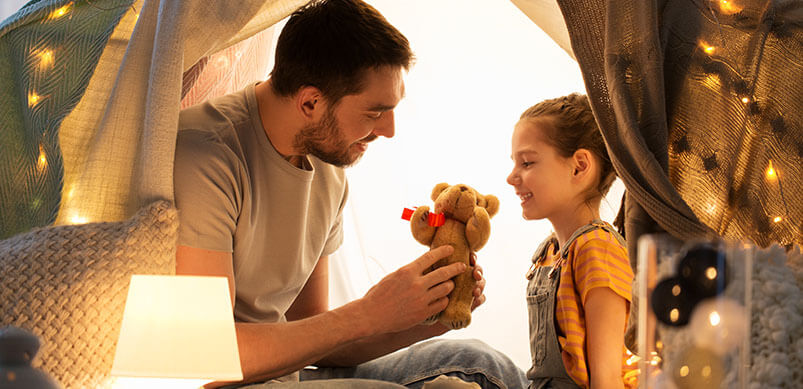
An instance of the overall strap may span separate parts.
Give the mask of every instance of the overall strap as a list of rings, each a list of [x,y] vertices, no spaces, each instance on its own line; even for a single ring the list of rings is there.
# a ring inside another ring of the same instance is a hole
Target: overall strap
[[[560,250],[560,258],[565,259],[568,257],[569,249],[574,241],[582,235],[590,231],[598,229],[602,229],[612,234],[623,247],[626,244],[624,239],[616,230],[613,226],[599,219],[595,219],[590,223],[579,228],[575,231]]]
[[[547,252],[548,248],[552,246],[557,247],[558,242],[555,233],[553,232],[539,245],[531,259],[532,263],[525,277],[529,280],[533,278],[536,266],[541,262],[545,260],[547,256]]]

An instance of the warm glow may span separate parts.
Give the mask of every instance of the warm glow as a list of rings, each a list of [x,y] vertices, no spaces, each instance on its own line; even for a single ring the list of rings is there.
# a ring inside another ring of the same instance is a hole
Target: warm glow
[[[56,19],[60,18],[64,16],[71,11],[73,5],[72,1],[67,4],[55,10],[50,14],[49,19]]]
[[[73,213],[73,215],[69,217],[70,224],[84,224],[88,223],[88,218],[87,218],[76,213]]]
[[[711,326],[715,326],[719,325],[721,320],[720,316],[717,311],[712,311],[709,315],[709,322]]]
[[[741,98],[741,101],[746,104],[750,102],[750,98],[745,96]]]
[[[681,289],[680,285],[674,285],[671,290],[673,296],[677,296],[681,293]]]
[[[713,202],[710,202],[706,208],[706,212],[711,215],[715,214],[717,210],[717,204]]]
[[[663,344],[662,341],[658,340],[657,342],[656,340],[656,348],[657,350],[661,350],[663,348]]]
[[[33,106],[37,105],[41,98],[38,94],[34,92],[30,92],[28,96],[28,105],[31,107],[35,107]]]
[[[689,373],[689,367],[686,365],[685,365],[680,368],[679,373],[681,377],[686,377]]]
[[[711,280],[714,280],[717,276],[717,269],[714,267],[708,267],[705,273],[707,278]]]
[[[718,2],[720,13],[727,15],[731,15],[736,13],[741,12],[742,8],[735,3],[735,0],[719,0]]]
[[[778,223],[780,223],[783,219],[782,217],[778,216],[773,219],[773,222]]]
[[[702,368],[701,373],[703,377],[709,377],[711,374],[711,370],[712,370],[710,366],[707,365]]]
[[[677,308],[673,308],[670,312],[670,319],[672,322],[676,322],[679,318],[679,311]]]
[[[703,80],[703,86],[709,89],[714,90],[720,90],[722,87],[722,81],[719,77],[719,74],[715,73],[708,73]]]
[[[42,144],[40,144],[39,147],[39,156],[37,162],[37,167],[40,171],[44,170],[47,166],[47,160],[45,152]]]
[[[205,381],[240,381],[242,377],[227,277],[133,275],[130,283],[111,374],[116,377],[135,377],[157,379],[189,379]]]
[[[39,58],[39,65],[43,68],[48,67],[52,65],[54,61],[54,56],[52,51],[46,49],[36,53]]]
[[[766,170],[766,176],[768,180],[772,180],[776,179],[778,175],[776,170],[774,168],[771,160],[769,160],[767,169]]]
[[[713,54],[715,51],[715,47],[707,44],[706,42],[700,41],[700,46],[708,55]]]
[[[111,387],[114,389],[141,389],[145,388],[152,389],[180,389],[184,388],[189,389],[197,389],[210,382],[209,380],[185,379],[171,379],[145,378],[123,377],[125,378],[117,378]]]
[[[636,355],[631,355],[626,361],[626,365],[630,366],[638,362],[640,359],[641,358]]]
[[[639,375],[640,375],[640,369],[635,369],[628,372],[623,376],[623,380],[627,383],[632,385],[636,383]]]

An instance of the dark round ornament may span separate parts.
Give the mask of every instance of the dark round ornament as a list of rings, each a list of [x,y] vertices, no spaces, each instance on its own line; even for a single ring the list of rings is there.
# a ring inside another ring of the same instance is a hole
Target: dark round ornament
[[[716,247],[708,244],[702,244],[693,247],[686,252],[678,265],[677,274],[692,297],[698,300],[714,297],[721,294],[725,289],[728,283],[728,274],[726,256],[724,252]]]
[[[674,326],[684,326],[688,324],[691,316],[692,311],[699,300],[692,297],[687,289],[679,277],[671,277],[663,280],[657,284],[651,295],[650,299],[651,306],[654,313],[659,321],[667,325]]]
[[[15,327],[0,328],[0,389],[57,389],[61,387],[46,374],[34,368],[30,364],[40,346],[39,340],[31,332]]]

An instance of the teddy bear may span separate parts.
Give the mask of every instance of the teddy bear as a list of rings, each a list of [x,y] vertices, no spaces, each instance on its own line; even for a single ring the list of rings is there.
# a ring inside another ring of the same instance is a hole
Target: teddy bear
[[[419,206],[410,216],[412,236],[420,243],[434,248],[444,245],[451,245],[455,249],[451,255],[438,261],[430,270],[461,261],[467,265],[466,270],[453,279],[454,288],[448,296],[449,300],[448,306],[441,312],[428,319],[426,323],[431,324],[438,321],[447,327],[453,329],[463,328],[469,325],[471,318],[471,306],[474,298],[473,293],[476,283],[473,274],[474,268],[470,262],[470,254],[479,250],[487,243],[490,233],[490,218],[496,214],[499,208],[499,199],[493,195],[482,195],[471,187],[463,184],[451,185],[439,182],[432,191],[431,198],[434,202],[434,215],[443,215],[442,225],[430,222],[433,218],[429,206]]]

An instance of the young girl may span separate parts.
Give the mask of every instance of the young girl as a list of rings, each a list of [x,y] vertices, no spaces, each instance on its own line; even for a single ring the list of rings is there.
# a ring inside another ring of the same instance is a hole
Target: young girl
[[[633,277],[623,239],[611,225],[599,219],[600,202],[614,180],[615,174],[586,96],[573,94],[568,96],[544,101],[526,110],[515,127],[512,139],[512,155],[515,165],[507,180],[521,199],[522,214],[525,220],[549,219],[555,231],[539,246],[532,260],[533,264],[527,274],[529,281],[527,290],[532,366],[527,373],[531,388],[612,388],[635,387],[635,382],[625,382],[625,374],[631,369],[626,363],[627,355],[623,340],[631,297],[631,284]]]

